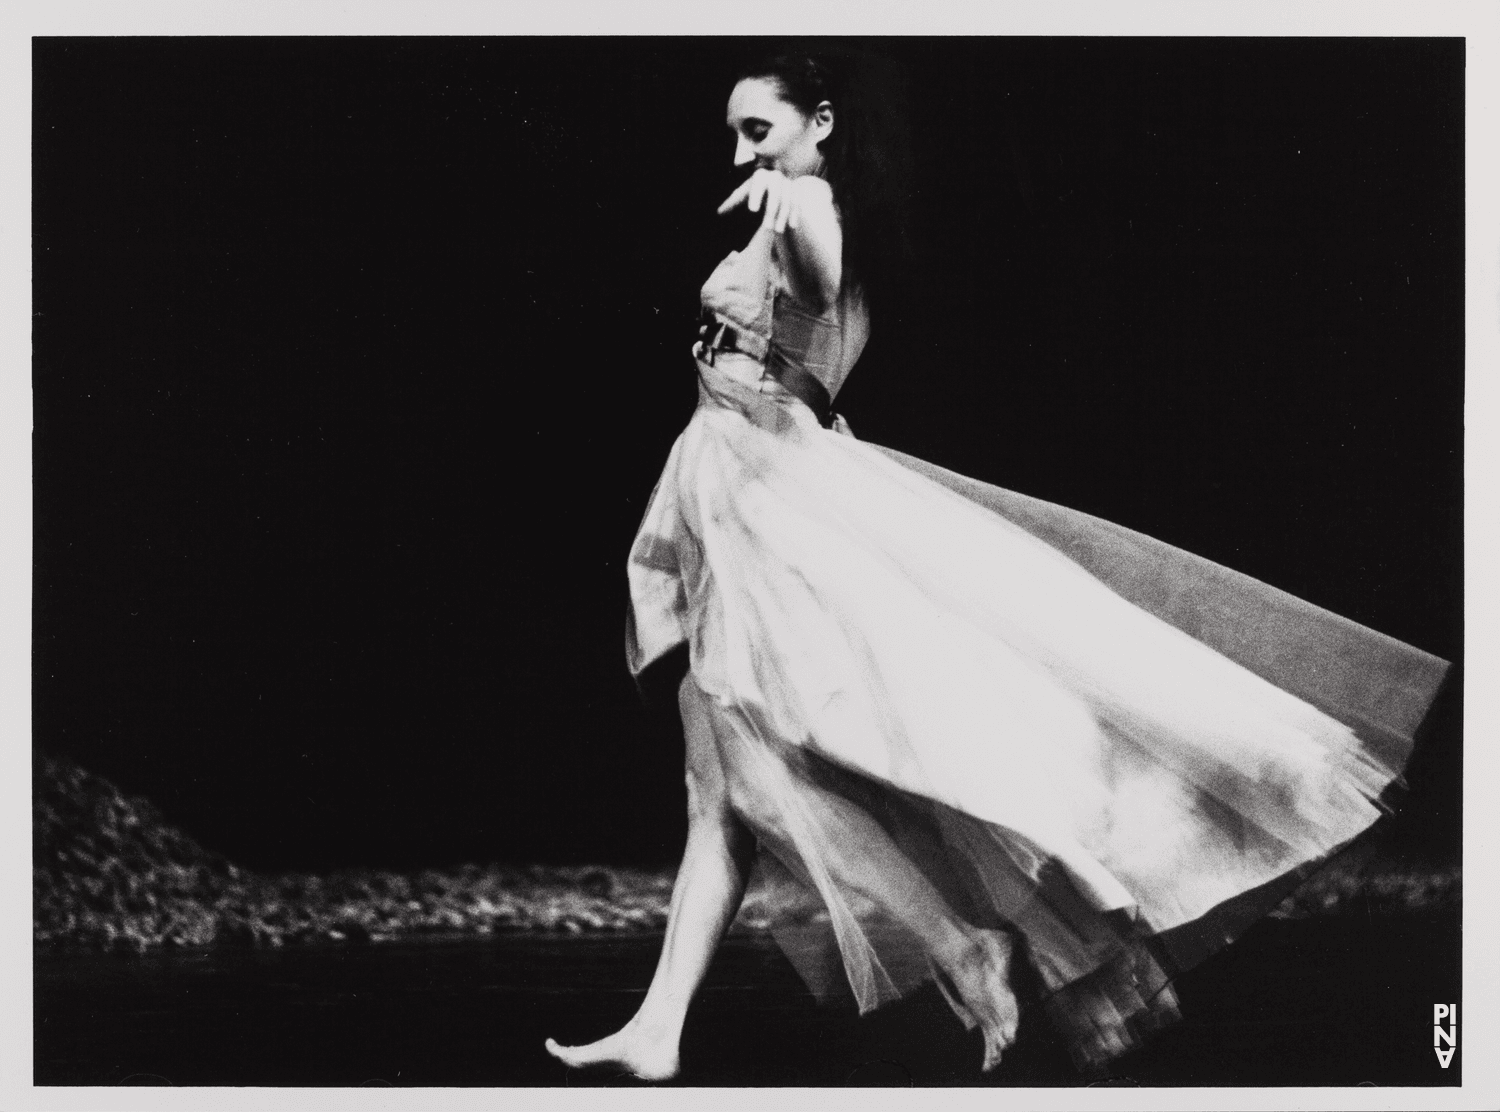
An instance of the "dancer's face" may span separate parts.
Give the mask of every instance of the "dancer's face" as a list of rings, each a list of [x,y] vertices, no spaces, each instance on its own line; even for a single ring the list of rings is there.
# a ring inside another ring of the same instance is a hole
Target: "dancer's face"
[[[756,167],[777,170],[789,177],[820,173],[824,159],[817,145],[831,133],[833,126],[833,111],[830,103],[824,100],[810,116],[783,99],[777,81],[767,78],[747,78],[736,84],[728,103],[726,123],[736,136],[735,166],[743,166],[753,162]]]

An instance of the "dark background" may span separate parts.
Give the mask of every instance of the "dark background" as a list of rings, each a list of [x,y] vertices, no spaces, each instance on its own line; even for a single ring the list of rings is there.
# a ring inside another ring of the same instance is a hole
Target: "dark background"
[[[681,847],[680,743],[667,712],[644,710],[623,664],[624,556],[659,469],[696,400],[691,358],[697,287],[748,226],[713,214],[736,181],[722,111],[745,41],[552,39],[69,39],[34,43],[35,742],[152,799],[203,843],[257,868],[438,864],[461,860],[669,862]],[[1463,48],[1460,40],[908,39],[877,44],[909,74],[918,165],[917,264],[877,318],[869,351],[838,403],[860,436],[1159,536],[1454,661],[1461,651]],[[1457,858],[1457,684],[1449,686],[1414,767],[1401,845]]]

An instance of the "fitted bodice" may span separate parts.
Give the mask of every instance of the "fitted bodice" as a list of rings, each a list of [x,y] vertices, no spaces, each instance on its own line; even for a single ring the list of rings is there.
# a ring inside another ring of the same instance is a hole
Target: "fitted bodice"
[[[736,329],[736,349],[760,363],[768,379],[779,380],[787,367],[796,367],[815,377],[831,398],[835,397],[863,349],[868,335],[868,317],[862,296],[847,284],[836,301],[819,311],[795,294],[776,256],[774,231],[763,225],[742,251],[731,252],[715,269],[701,290],[701,303],[714,317]]]

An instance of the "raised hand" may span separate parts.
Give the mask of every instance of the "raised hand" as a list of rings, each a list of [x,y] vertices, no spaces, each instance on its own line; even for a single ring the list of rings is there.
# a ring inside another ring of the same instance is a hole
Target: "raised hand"
[[[718,213],[722,215],[743,204],[752,212],[764,211],[763,226],[769,225],[779,234],[788,228],[797,229],[800,223],[799,191],[793,187],[793,180],[776,170],[762,168],[757,170],[718,207]]]

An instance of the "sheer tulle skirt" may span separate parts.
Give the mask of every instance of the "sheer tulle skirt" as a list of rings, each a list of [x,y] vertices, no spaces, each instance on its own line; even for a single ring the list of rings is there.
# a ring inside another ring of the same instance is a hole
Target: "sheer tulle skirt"
[[[931,975],[920,942],[878,909],[859,877],[891,868],[893,853],[921,871],[951,915],[975,926],[1004,926],[1018,933],[1054,1019],[1066,1028],[1080,1014],[1111,1010],[1141,1029],[1170,1017],[1166,981],[1269,909],[1299,873],[1368,827],[1380,813],[1376,800],[1405,764],[1413,732],[1443,675],[1443,662],[1248,579],[1107,523],[984,485],[819,428],[802,405],[751,382],[753,367],[702,368],[703,403],[673,449],[632,554],[631,665],[638,670],[675,643],[689,641],[692,676],[709,703],[733,796],[778,867],[819,893],[843,978],[814,938],[787,938],[787,949],[816,990],[846,984],[864,1010],[898,995]],[[873,821],[888,837],[867,837]]]

